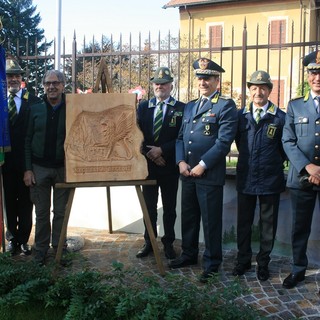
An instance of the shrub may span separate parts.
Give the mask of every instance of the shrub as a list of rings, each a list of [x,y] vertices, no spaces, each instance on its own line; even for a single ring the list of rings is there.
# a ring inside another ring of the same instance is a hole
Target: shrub
[[[0,295],[0,319],[25,320],[53,320],[88,320],[111,320],[115,319],[128,320],[168,320],[245,319],[260,319],[259,314],[248,306],[237,303],[237,296],[249,292],[242,288],[238,280],[224,286],[218,278],[214,278],[206,285],[200,285],[181,275],[168,274],[164,278],[153,275],[149,276],[135,270],[125,270],[123,265],[118,262],[114,262],[110,272],[102,273],[94,270],[84,269],[78,273],[67,269],[58,274],[54,265],[47,267],[40,267],[32,262],[22,262],[16,261],[5,255],[0,255],[0,280],[2,284]]]

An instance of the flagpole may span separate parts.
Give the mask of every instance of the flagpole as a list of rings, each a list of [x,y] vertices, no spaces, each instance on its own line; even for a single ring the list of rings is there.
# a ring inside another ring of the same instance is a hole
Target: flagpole
[[[1,233],[1,237],[0,241],[1,241],[2,252],[5,252],[5,240],[4,242],[5,237],[4,230],[4,226],[3,203],[3,195],[2,178],[2,167],[0,164],[0,221],[1,227],[0,225]]]
[[[61,0],[57,0],[57,35],[56,39],[57,43],[56,43],[55,62],[55,69],[60,71],[61,69],[61,62],[60,64],[61,58],[61,9],[62,3],[61,5]]]

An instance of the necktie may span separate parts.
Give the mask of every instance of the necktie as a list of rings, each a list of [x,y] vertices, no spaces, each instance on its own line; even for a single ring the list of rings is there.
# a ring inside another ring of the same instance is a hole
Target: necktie
[[[261,119],[261,114],[263,110],[262,108],[257,108],[255,111],[256,115],[255,120],[257,124],[258,124]]]
[[[154,141],[157,141],[159,137],[161,128],[162,127],[163,113],[163,109],[164,102],[160,102],[159,105],[159,107],[155,117],[154,124]]]
[[[8,111],[9,119],[11,123],[15,123],[14,122],[17,116],[17,110],[16,105],[14,99],[15,95],[14,94],[10,94],[8,107]]]
[[[317,103],[315,103],[315,108],[317,113],[319,113],[320,100],[320,96],[316,96],[315,99],[316,101],[317,99]]]
[[[207,98],[202,98],[199,105],[198,109],[198,113],[200,111],[203,106],[208,100]]]

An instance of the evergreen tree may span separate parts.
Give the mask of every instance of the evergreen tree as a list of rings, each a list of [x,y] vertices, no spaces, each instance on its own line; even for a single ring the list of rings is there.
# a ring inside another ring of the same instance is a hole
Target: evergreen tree
[[[46,43],[44,35],[44,30],[38,27],[41,20],[40,14],[36,12],[37,7],[32,5],[32,0],[0,0],[0,15],[3,25],[2,36],[4,40],[3,45],[6,51],[6,54],[17,58],[22,68],[26,70],[25,78],[29,90],[39,92],[40,83],[45,70],[51,68],[52,62],[46,59],[32,59],[28,60],[22,59],[19,57],[30,56],[39,56],[45,52],[52,44],[52,42]]]

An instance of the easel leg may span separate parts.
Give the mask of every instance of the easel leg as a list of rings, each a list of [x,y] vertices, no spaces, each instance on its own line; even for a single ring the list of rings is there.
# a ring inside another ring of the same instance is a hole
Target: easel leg
[[[106,187],[107,199],[107,203],[108,217],[109,233],[111,234],[113,233],[112,218],[111,200],[110,187],[108,186]]]
[[[61,259],[63,247],[65,243],[67,231],[67,228],[71,210],[74,196],[75,192],[75,188],[71,188],[70,191],[67,204],[66,207],[65,214],[62,227],[58,246],[56,255],[55,260],[59,264]]]
[[[159,249],[157,244],[151,222],[146,205],[140,185],[136,185],[135,187],[143,214],[143,216],[145,223],[149,236],[151,243],[158,268],[161,275],[164,276],[165,274],[164,266],[160,257]]]

